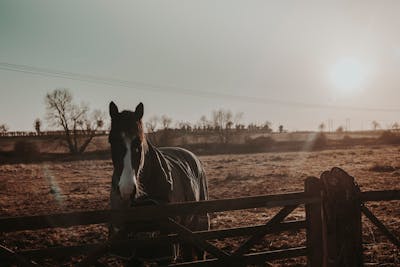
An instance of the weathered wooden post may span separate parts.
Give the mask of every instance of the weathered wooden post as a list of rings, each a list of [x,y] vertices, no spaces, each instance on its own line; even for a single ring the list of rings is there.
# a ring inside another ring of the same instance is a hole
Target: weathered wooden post
[[[322,199],[323,247],[324,253],[323,262],[323,266],[328,267],[354,267],[363,265],[362,256],[362,238],[361,211],[360,190],[353,177],[340,168],[334,167],[330,171],[326,171],[321,175],[322,189]]]
[[[322,265],[323,254],[322,239],[322,224],[321,207],[321,203],[312,203],[305,205],[306,219],[306,235],[307,239],[306,243],[307,247],[307,262],[309,267],[321,267]],[[313,177],[308,177],[305,181],[305,193],[312,197],[321,197],[321,182],[319,178]]]

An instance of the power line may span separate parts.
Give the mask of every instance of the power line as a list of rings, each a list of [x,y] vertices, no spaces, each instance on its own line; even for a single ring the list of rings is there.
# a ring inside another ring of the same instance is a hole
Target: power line
[[[67,79],[106,85],[109,86],[117,86],[146,91],[150,91],[162,93],[169,92],[207,98],[219,98],[256,104],[267,104],[299,107],[303,108],[324,109],[336,109],[358,111],[385,112],[400,112],[400,108],[382,108],[360,107],[329,105],[292,101],[288,101],[270,98],[247,96],[235,95],[215,92],[186,89],[168,85],[159,85],[135,81],[130,81],[111,78],[106,78],[98,76],[75,73],[37,67],[33,66],[16,64],[4,62],[0,62],[0,70],[10,71],[47,77]]]

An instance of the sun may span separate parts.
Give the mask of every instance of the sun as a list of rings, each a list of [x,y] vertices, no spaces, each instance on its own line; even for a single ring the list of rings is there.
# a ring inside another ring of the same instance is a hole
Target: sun
[[[355,59],[351,58],[344,58],[339,60],[332,66],[330,74],[330,78],[334,85],[336,89],[342,92],[352,92],[360,90],[365,80],[366,76],[366,70],[364,66],[360,62]]]

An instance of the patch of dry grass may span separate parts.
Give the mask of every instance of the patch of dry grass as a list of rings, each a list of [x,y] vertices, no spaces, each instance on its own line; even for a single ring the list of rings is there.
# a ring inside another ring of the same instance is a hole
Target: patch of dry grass
[[[307,176],[319,176],[323,171],[335,166],[341,167],[355,177],[363,191],[372,190],[400,189],[400,176],[395,174],[400,158],[399,148],[387,146],[378,146],[374,148],[358,148],[354,149],[306,152],[268,153],[237,155],[200,156],[205,167],[209,183],[209,194],[211,199],[231,198],[245,196],[302,191],[304,180]],[[0,216],[11,216],[84,210],[107,209],[108,205],[112,168],[111,161],[105,160],[81,161],[58,163],[0,165]],[[104,241],[107,237],[107,230],[103,225],[73,228],[0,234],[0,241],[13,248],[27,248]],[[363,218],[363,236],[366,262],[384,264],[391,266],[400,266],[400,251],[392,246],[382,234]],[[211,214],[211,226],[215,229],[264,223],[276,213],[279,209],[251,209],[247,210]],[[368,207],[398,236],[400,236],[400,211],[398,202],[369,203]],[[299,233],[285,233],[281,235],[269,235],[258,245],[270,249],[292,247],[304,244],[305,240],[304,232]],[[235,249],[244,238],[223,240],[214,240],[215,244],[229,251]],[[302,266],[306,263],[304,257],[285,261],[272,262],[272,266]],[[287,218],[291,220],[304,218],[304,210],[301,206]],[[394,171],[376,171],[370,167],[392,166]]]

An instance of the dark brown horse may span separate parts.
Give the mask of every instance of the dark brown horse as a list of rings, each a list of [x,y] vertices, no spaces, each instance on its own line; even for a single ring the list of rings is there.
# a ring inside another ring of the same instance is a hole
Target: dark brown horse
[[[111,101],[109,108],[111,119],[111,130],[109,136],[109,141],[111,145],[112,158],[114,169],[112,178],[111,203],[111,209],[121,209],[130,207],[136,200],[146,198],[159,203],[174,203],[178,202],[208,200],[207,182],[204,170],[200,162],[194,154],[184,149],[175,147],[157,148],[147,141],[144,133],[142,120],[144,108],[142,102],[137,106],[134,112],[125,110],[120,112],[115,104]],[[207,214],[200,216],[188,216],[178,220],[192,230],[209,230],[209,220]],[[192,247],[184,246],[179,253],[175,246],[173,258],[177,258],[179,254],[185,260],[204,257],[204,253],[196,250]],[[112,227],[112,231],[119,231],[118,227]]]

